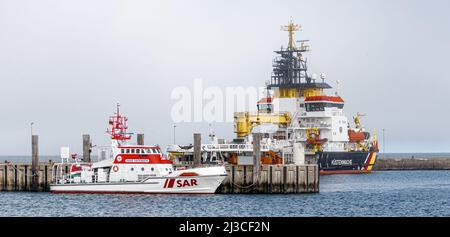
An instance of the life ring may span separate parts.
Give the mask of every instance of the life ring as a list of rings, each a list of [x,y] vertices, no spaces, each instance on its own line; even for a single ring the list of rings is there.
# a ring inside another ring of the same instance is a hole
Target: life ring
[[[118,166],[113,166],[113,168],[112,168],[114,172],[116,172],[120,169],[119,168]]]

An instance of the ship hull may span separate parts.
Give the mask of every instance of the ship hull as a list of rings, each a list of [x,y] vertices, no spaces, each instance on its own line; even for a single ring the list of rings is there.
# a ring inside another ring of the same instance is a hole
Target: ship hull
[[[212,175],[210,176],[180,177],[151,178],[141,182],[94,183],[79,183],[57,184],[50,185],[50,191],[54,193],[83,193],[90,194],[88,193],[111,194],[213,194],[227,175]]]
[[[359,152],[323,152],[318,154],[318,163],[320,171],[320,174],[351,174],[370,173],[372,170],[372,168],[375,163],[377,156],[376,152],[366,152],[363,151]]]

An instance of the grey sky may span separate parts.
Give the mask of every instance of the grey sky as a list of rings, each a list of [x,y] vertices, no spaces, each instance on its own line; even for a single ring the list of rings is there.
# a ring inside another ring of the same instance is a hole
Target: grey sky
[[[30,122],[34,120],[36,133],[40,135],[40,154],[58,154],[60,145],[70,145],[79,151],[82,133],[90,133],[95,144],[107,144],[108,139],[105,133],[107,118],[114,110],[115,102],[121,102],[124,111],[130,118],[129,125],[133,131],[146,133],[146,143],[157,143],[164,146],[174,139],[170,111],[174,101],[170,100],[171,89],[177,86],[192,86],[193,78],[201,78],[207,86],[261,86],[270,76],[273,51],[287,43],[287,33],[280,31],[280,25],[286,24],[290,17],[304,29],[295,35],[310,40],[312,51],[308,56],[310,72],[326,73],[328,82],[334,86],[337,79],[341,81],[340,93],[346,101],[346,113],[349,117],[358,111],[369,115],[363,119],[368,129],[376,127],[381,139],[381,129],[386,128],[387,152],[430,152],[449,151],[450,139],[450,83],[448,74],[450,49],[450,1],[359,1],[157,1],[83,1],[42,1],[0,0],[0,132],[0,154],[22,155],[30,152]],[[177,130],[177,143],[190,143],[193,131],[202,131],[206,140],[207,124],[179,124]],[[221,137],[233,138],[233,124],[213,124],[214,131]]]

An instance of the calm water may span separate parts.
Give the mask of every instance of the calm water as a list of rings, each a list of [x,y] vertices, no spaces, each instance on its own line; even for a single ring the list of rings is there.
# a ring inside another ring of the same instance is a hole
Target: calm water
[[[80,195],[68,195],[44,193],[0,192],[0,216],[450,216],[450,171],[388,171],[374,173],[366,175],[343,175],[321,176],[320,194],[262,195]]]

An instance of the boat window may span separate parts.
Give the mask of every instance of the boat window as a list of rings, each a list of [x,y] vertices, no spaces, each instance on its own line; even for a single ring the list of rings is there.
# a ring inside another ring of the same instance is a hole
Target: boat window
[[[132,166],[131,171],[134,171],[134,168]]]
[[[121,149],[121,153],[125,153],[125,149]]]
[[[154,171],[154,168],[152,166],[151,171]]]
[[[153,153],[158,153],[156,149],[152,149]]]
[[[146,149],[146,153],[151,154],[151,152],[152,154],[151,149]]]
[[[306,109],[308,112],[315,111],[324,111],[324,103],[309,103],[307,104],[306,105]]]
[[[135,149],[131,149],[131,153],[134,154],[135,153]]]
[[[139,154],[140,154],[140,149],[136,149],[136,153]]]
[[[126,153],[130,153],[130,149],[126,149]]]
[[[266,112],[270,113],[273,109],[273,105],[271,104],[259,104],[258,106],[257,104],[258,111],[261,112]]]
[[[338,103],[332,103],[318,102],[316,103],[307,103],[306,105],[306,109],[308,112],[315,111],[324,111],[324,108],[331,108],[333,107],[341,109],[344,107],[344,104]]]
[[[143,168],[142,166],[141,171],[144,171],[144,167]]]

